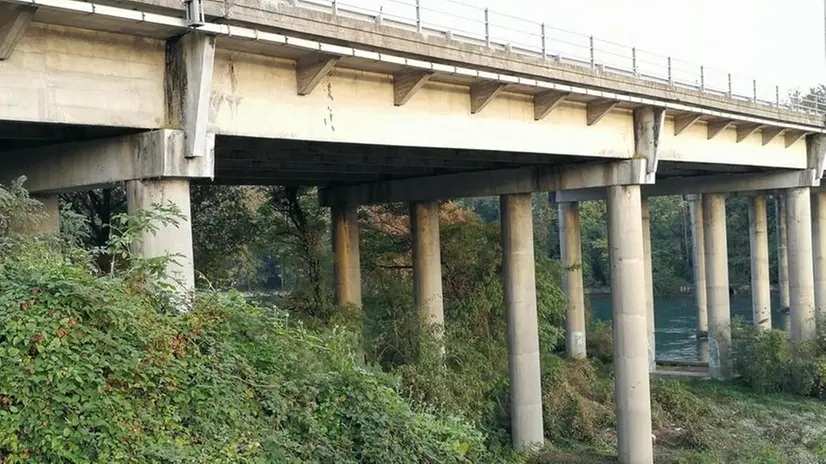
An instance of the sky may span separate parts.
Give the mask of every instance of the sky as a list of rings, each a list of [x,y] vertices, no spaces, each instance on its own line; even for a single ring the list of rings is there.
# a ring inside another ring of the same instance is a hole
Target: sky
[[[671,0],[421,0],[423,22],[484,35],[484,7],[490,8],[491,35],[517,43],[541,44],[539,23],[546,23],[550,52],[589,56],[588,35],[594,35],[598,49],[616,54],[601,53],[597,58],[610,64],[627,64],[630,60],[630,46],[636,46],[641,69],[647,65],[652,72],[667,72],[667,56],[673,57],[674,74],[686,80],[698,80],[700,64],[705,67],[706,85],[727,86],[727,73],[734,73],[735,93],[751,93],[752,79],[757,79],[761,94],[773,93],[775,86],[806,89],[818,83],[826,83],[826,51],[824,47],[824,0],[690,0],[678,2]],[[415,17],[414,0],[338,0],[341,5],[357,5],[372,9],[379,5],[388,17],[393,14]],[[502,13],[532,20],[527,22],[505,17]],[[581,34],[577,35],[557,31],[563,29]],[[614,46],[610,42],[627,45],[623,47]],[[464,1],[466,6],[453,2]]]

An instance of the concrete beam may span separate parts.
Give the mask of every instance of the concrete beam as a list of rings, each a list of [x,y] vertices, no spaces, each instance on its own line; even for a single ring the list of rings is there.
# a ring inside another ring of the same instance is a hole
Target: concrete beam
[[[183,128],[185,138],[184,157],[214,157],[214,145],[210,145],[208,133],[215,50],[215,36],[190,33],[167,41],[166,52],[165,82],[167,99],[166,106],[166,115],[168,127],[178,127]]]
[[[548,115],[559,105],[563,102],[566,97],[570,95],[570,92],[549,91],[536,94],[533,99],[534,103],[534,119],[538,121],[543,119]]]
[[[764,146],[767,145],[773,141],[785,131],[785,128],[773,127],[764,127],[762,130],[762,143]]]
[[[685,115],[674,117],[674,135],[677,136],[687,129],[699,120],[702,116],[702,114],[694,113],[685,114]]]
[[[296,71],[297,93],[303,96],[309,95],[316,88],[323,78],[327,76],[332,70],[340,57],[320,54],[313,54],[299,59],[296,63]]]
[[[741,124],[737,126],[736,130],[737,134],[736,138],[736,142],[739,143],[763,127],[762,125],[753,123],[751,124]]]
[[[587,113],[587,125],[589,126],[594,125],[600,121],[609,111],[619,104],[619,101],[601,99],[603,100],[598,100],[588,103],[586,107]]]
[[[11,55],[20,39],[24,36],[27,29],[37,8],[19,5],[0,5],[0,61],[8,59]]]
[[[722,119],[724,120],[710,121],[708,123],[708,132],[707,139],[711,140],[733,124],[735,120],[726,119]]]
[[[715,193],[730,193],[760,191],[764,191],[797,187],[811,187],[819,184],[814,178],[814,170],[795,170],[793,171],[778,171],[762,173],[732,174],[724,174],[703,176],[681,177],[660,179],[654,184],[643,185],[642,191],[643,197]],[[605,190],[600,188],[586,188],[584,189],[571,189],[555,192],[555,202],[561,202],[602,201],[606,199]]]
[[[470,86],[470,102],[471,114],[476,114],[482,111],[497,95],[503,91],[507,84],[493,81],[486,81],[477,83]]]
[[[787,149],[803,138],[808,134],[807,132],[799,131],[786,130],[784,133],[785,145]]]
[[[45,193],[55,193],[104,187],[131,180],[169,178],[213,178],[213,157],[188,158],[184,156],[185,137],[182,131],[166,129],[104,139],[46,146],[32,149],[4,153],[5,158],[10,162],[4,167],[2,177],[3,182],[23,175],[27,177],[26,187],[30,192]]]
[[[402,106],[407,103],[420,88],[433,76],[434,72],[430,71],[414,70],[407,70],[393,74],[394,94],[394,106]]]
[[[629,185],[640,184],[645,181],[645,169],[644,160],[627,160],[623,161],[563,166],[546,166],[471,172],[404,179],[356,185],[343,186],[326,190],[322,193],[322,204],[329,205],[344,199],[349,202],[360,205],[402,201],[428,201],[446,199],[588,188],[612,185]]]

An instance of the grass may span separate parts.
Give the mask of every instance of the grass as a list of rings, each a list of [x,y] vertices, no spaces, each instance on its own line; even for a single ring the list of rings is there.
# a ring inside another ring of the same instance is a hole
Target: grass
[[[662,420],[659,427],[655,427],[655,462],[667,464],[743,463],[766,464],[793,464],[826,463],[826,401],[785,394],[759,394],[737,384],[708,381],[685,381],[680,383],[684,389],[711,406],[705,417],[694,417],[691,422],[703,422],[696,433],[700,438],[692,444],[670,439],[672,434],[680,435],[681,428]],[[549,449],[535,461],[539,463],[617,463],[615,454],[594,447],[568,448],[562,449]]]

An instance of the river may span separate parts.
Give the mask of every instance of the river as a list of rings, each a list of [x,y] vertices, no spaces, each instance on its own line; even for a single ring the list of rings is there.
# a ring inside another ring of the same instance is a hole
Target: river
[[[686,294],[677,296],[655,298],[656,353],[658,359],[667,360],[696,360],[700,358],[699,349],[696,337],[696,313],[693,294]],[[752,303],[750,295],[734,295],[730,298],[732,319],[738,316],[751,324],[752,318]],[[612,316],[610,295],[592,295],[588,296],[592,313],[596,319],[610,321]],[[783,329],[787,316],[779,311],[778,295],[774,294],[771,301],[772,307],[772,324],[774,328]]]

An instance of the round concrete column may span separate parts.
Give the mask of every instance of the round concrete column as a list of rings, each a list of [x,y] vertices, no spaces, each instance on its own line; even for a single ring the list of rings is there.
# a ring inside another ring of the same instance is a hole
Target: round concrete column
[[[814,340],[816,336],[814,301],[814,280],[812,238],[811,205],[810,188],[794,188],[786,190],[786,222],[788,238],[789,292],[790,300],[791,334],[792,340],[803,341]]]
[[[608,188],[608,230],[611,270],[611,288],[613,313],[615,388],[619,463],[652,463],[653,459],[649,376],[647,340],[647,318],[644,271],[645,273],[640,186],[613,186]]]
[[[190,188],[189,181],[184,179],[161,179],[157,180],[135,180],[126,182],[127,210],[131,214],[138,210],[151,210],[155,204],[167,204],[171,202],[178,207],[184,219],[177,219],[178,225],[154,224],[159,227],[154,233],[149,231],[142,233],[139,241],[132,245],[132,252],[147,258],[161,257],[167,254],[174,256],[167,266],[167,275],[171,283],[183,291],[192,291],[194,287],[194,267],[191,223]]]
[[[42,203],[43,207],[42,211],[43,215],[40,219],[31,225],[32,233],[39,235],[52,234],[59,234],[60,230],[60,219],[59,194],[33,194],[32,198]]]
[[[781,311],[788,312],[790,307],[789,281],[788,254],[787,222],[786,205],[786,197],[784,193],[775,198],[777,237],[777,241],[778,251],[777,255],[778,259],[778,275],[779,301]]]
[[[530,193],[500,196],[500,207],[502,236],[504,297],[507,315],[507,339],[509,355],[511,399],[511,419],[513,444],[518,451],[543,445],[544,441],[540,363],[536,295],[531,197]]]
[[[641,205],[642,227],[645,277],[645,297],[646,313],[647,335],[648,359],[649,372],[654,372],[656,369],[656,340],[655,317],[653,275],[651,243],[650,232],[650,208],[648,198],[641,198]]]
[[[706,288],[709,318],[709,367],[712,378],[717,379],[728,379],[732,376],[729,284],[728,273],[726,227],[725,196],[721,194],[704,194],[703,199],[704,243],[706,274]]]
[[[689,200],[692,241],[692,249],[695,298],[697,319],[697,333],[698,339],[705,339],[708,335],[708,319],[706,289],[704,238],[702,199],[702,195],[694,195]],[[705,350],[700,351],[706,353],[705,360],[707,360],[708,349],[706,343]]]
[[[410,203],[410,216],[412,239],[414,298],[422,323],[436,331],[436,336],[441,336],[444,324],[444,319],[442,285],[442,273],[440,255],[439,206],[436,201],[425,203]]]
[[[762,194],[752,197],[749,206],[751,282],[751,288],[753,307],[753,320],[754,326],[763,329],[771,329],[770,292],[768,253],[766,197]]]
[[[572,359],[586,358],[586,325],[582,267],[581,234],[579,204],[575,203],[560,203],[558,207],[560,234],[560,247],[563,266],[562,286],[567,298],[566,329],[566,352],[568,357]]]
[[[331,209],[332,235],[332,245],[334,256],[334,271],[336,304],[339,308],[354,307],[362,307],[362,294],[361,281],[357,207],[349,205],[334,205]]]
[[[812,194],[812,210],[814,270],[815,300],[815,310],[817,331],[823,332],[826,322],[826,213],[826,193],[822,192],[816,192]]]

